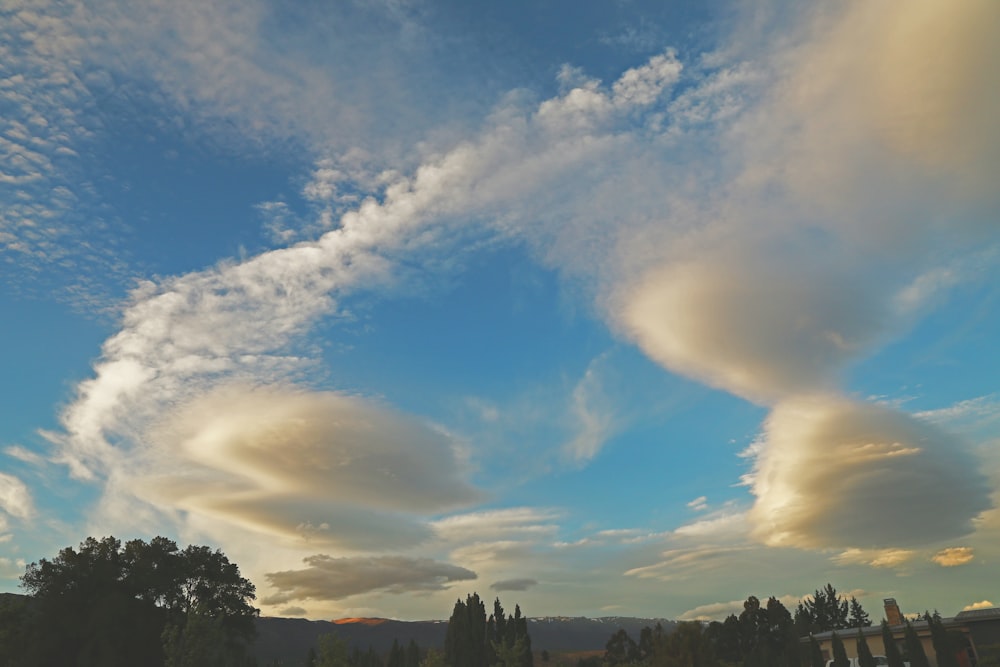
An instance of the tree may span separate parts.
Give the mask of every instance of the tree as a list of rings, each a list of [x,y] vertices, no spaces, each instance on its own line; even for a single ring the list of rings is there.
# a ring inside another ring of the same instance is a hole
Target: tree
[[[959,667],[956,657],[956,651],[955,646],[943,625],[940,614],[936,611],[932,614],[925,611],[924,617],[928,624],[930,631],[938,667]]]
[[[350,662],[348,658],[348,646],[346,641],[339,637],[334,632],[321,635],[318,639],[318,653],[316,667],[350,667]]]
[[[825,667],[825,663],[822,651],[818,642],[813,635],[810,635],[810,659],[811,667]]]
[[[853,628],[870,627],[872,623],[868,614],[863,608],[856,598],[852,596],[849,601],[849,614],[848,625]]]
[[[832,645],[833,663],[832,667],[850,667],[850,660],[847,655],[845,647],[840,637],[834,632],[832,635]]]
[[[606,644],[605,649],[604,662],[614,665],[625,664],[637,660],[639,656],[638,646],[631,638],[625,629],[621,628],[610,637]]]
[[[665,634],[661,632],[655,635],[654,649],[648,664],[652,667],[710,667],[716,664],[712,650],[712,646],[699,622],[690,621],[678,623],[670,634]]]
[[[798,606],[796,612],[796,622],[809,627],[809,632],[821,632],[844,629],[851,627],[849,621],[849,601],[838,596],[835,588],[829,582],[825,587],[816,590],[811,598],[804,599]],[[857,608],[861,609],[859,603]]]
[[[421,652],[418,644],[411,638],[406,650],[405,667],[419,667],[421,660]]]
[[[887,621],[883,621],[881,625],[883,644],[885,650],[885,654],[888,662],[888,667],[905,667],[903,658],[900,653],[891,629]]]
[[[448,665],[444,652],[436,649],[430,649],[420,665],[420,667],[447,667]]]
[[[445,657],[447,664],[457,667],[486,667],[486,629],[487,619],[484,605],[476,592],[467,596],[466,601],[457,600],[446,631],[445,648]]]
[[[445,659],[447,664],[456,667],[491,667],[499,661],[515,661],[518,667],[532,667],[533,660],[526,618],[522,616],[519,606],[515,604],[515,614],[506,616],[498,597],[495,601],[492,615],[487,619],[484,605],[477,593],[466,596],[466,601],[457,600],[449,621],[445,641]]]
[[[31,662],[28,652],[33,643],[29,635],[31,612],[28,602],[24,597],[12,594],[0,593],[0,667],[17,667]]]
[[[42,559],[27,566],[20,582],[33,601],[33,649],[40,664],[97,664],[107,667],[137,665],[185,664],[186,656],[197,647],[204,651],[211,634],[226,656],[213,664],[239,664],[245,657],[247,643],[252,640],[257,610],[250,603],[255,597],[254,585],[240,576],[239,569],[222,554],[207,547],[190,546],[181,552],[173,541],[159,536],[148,543],[135,539],[123,545],[114,536],[98,540],[90,536],[76,549],[67,546],[53,560]]]
[[[859,627],[857,633],[856,646],[858,657],[858,663],[859,667],[877,667],[873,656],[868,645],[864,634]]]
[[[908,619],[905,624],[904,637],[907,659],[911,667],[930,667],[927,657],[922,644],[911,622]]]

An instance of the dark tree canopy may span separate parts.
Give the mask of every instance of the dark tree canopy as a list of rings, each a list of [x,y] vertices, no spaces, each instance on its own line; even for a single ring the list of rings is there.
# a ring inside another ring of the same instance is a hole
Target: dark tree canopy
[[[129,541],[123,546],[114,536],[98,540],[90,536],[77,549],[67,547],[51,560],[45,559],[28,565],[21,581],[32,602],[30,653],[22,664],[112,665],[139,665],[242,664],[247,643],[253,639],[256,610],[250,603],[256,598],[253,584],[240,576],[238,567],[221,552],[202,546],[189,546],[181,551],[173,541],[163,537]]]
[[[868,615],[856,599],[838,596],[836,589],[829,583],[824,587],[815,591],[812,597],[802,601],[796,608],[795,621],[802,634],[839,630],[870,625]]]
[[[506,615],[498,597],[494,603],[493,613],[487,619],[485,605],[476,593],[467,596],[465,601],[457,600],[448,624],[445,641],[445,663],[454,667],[490,667],[499,664],[505,667],[533,667],[533,660],[526,619],[517,604],[513,615]]]

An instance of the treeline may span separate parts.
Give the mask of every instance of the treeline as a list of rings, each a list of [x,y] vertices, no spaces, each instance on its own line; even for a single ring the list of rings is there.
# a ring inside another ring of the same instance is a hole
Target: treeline
[[[516,604],[513,616],[506,614],[499,599],[495,599],[492,613],[487,617],[485,605],[476,592],[467,596],[465,601],[457,600],[447,626],[444,649],[423,651],[412,639],[405,649],[395,640],[385,662],[371,647],[365,653],[356,648],[350,653],[346,641],[332,633],[320,637],[317,649],[310,650],[306,663],[307,667],[533,667],[533,657],[526,619]]]
[[[870,618],[856,598],[839,596],[832,585],[828,584],[797,605],[793,614],[776,597],[769,597],[764,604],[755,596],[748,597],[740,614],[732,614],[723,621],[706,624],[697,621],[679,622],[673,632],[667,633],[659,626],[643,629],[637,642],[622,629],[610,637],[603,656],[580,660],[579,667],[738,667],[799,667],[812,661],[812,657],[804,651],[798,639],[819,632],[871,626]]]

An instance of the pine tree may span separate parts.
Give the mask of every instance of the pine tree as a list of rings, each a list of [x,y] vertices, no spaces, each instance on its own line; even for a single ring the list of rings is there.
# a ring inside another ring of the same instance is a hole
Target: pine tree
[[[869,616],[860,603],[856,598],[852,596],[849,601],[849,618],[848,620],[849,626],[855,628],[868,627],[872,624]]]

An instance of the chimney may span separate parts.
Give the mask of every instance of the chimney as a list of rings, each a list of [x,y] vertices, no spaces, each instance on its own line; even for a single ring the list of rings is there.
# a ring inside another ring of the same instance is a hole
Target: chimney
[[[886,598],[884,601],[884,607],[886,619],[890,626],[902,625],[904,622],[899,606],[894,598]]]

